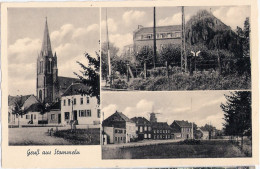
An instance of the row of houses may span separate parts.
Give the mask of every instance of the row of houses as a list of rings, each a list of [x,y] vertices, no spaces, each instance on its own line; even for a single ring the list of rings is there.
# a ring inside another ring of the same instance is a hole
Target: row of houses
[[[99,104],[96,97],[91,97],[86,95],[82,95],[80,91],[87,90],[86,85],[79,83],[71,84],[61,97],[60,101],[56,102],[50,106],[49,110],[43,114],[41,112],[42,107],[40,106],[42,103],[37,97],[33,95],[17,96],[8,96],[8,119],[9,125],[38,125],[42,124],[61,125],[70,125],[71,120],[78,125],[97,125],[99,128],[100,120],[100,111]],[[18,115],[20,114],[15,113],[15,109],[18,103],[24,111],[26,109],[25,114]]]
[[[150,121],[143,117],[134,117],[130,119],[121,112],[116,111],[115,113],[110,116],[102,122],[103,132],[102,131],[103,140],[103,144],[110,144],[127,143],[140,140],[149,139],[156,140],[179,139],[193,139],[193,124],[187,121],[181,120],[183,121],[175,120],[169,126],[167,122],[158,122],[154,112],[150,114]]]

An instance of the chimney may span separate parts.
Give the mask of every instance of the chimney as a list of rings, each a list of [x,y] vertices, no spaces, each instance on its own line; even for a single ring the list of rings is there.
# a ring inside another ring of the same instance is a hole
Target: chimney
[[[140,29],[144,27],[142,25],[138,25],[138,29]]]

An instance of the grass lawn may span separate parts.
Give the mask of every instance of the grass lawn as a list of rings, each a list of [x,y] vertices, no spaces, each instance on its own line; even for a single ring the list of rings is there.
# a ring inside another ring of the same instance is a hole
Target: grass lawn
[[[54,133],[54,136],[63,138],[68,141],[74,145],[99,145],[100,143],[100,129],[98,128],[92,128],[88,129],[76,129],[75,131],[67,130],[61,130]]]
[[[159,76],[151,78],[143,79],[138,79],[134,80],[131,84],[129,84],[128,88],[132,90],[144,90],[153,91],[170,90],[168,91],[177,90],[228,90],[233,89],[231,90],[238,89],[251,89],[251,78],[244,75],[240,76],[236,76],[232,75],[224,76],[211,75],[203,74],[191,76],[184,74],[175,74],[170,76],[168,81],[168,78],[164,76]]]
[[[111,149],[107,148],[108,149],[102,149],[102,158],[105,159],[149,159],[172,158],[221,158],[242,157],[246,157],[246,155],[240,151],[237,147],[227,141],[221,141],[202,141],[200,144],[196,145],[179,144],[178,142],[174,143],[157,145],[153,145],[138,147],[128,147]]]

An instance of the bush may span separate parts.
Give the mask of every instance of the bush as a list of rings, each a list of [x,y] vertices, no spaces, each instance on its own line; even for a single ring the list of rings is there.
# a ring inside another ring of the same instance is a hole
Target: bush
[[[200,140],[192,139],[187,139],[178,143],[180,144],[193,145],[199,145],[200,144]]]
[[[116,79],[112,85],[112,88],[119,89],[127,89],[128,88],[128,84],[123,80],[119,79],[117,81]]]

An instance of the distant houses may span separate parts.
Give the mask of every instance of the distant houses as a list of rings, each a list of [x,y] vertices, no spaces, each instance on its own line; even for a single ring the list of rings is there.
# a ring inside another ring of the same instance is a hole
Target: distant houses
[[[157,122],[157,117],[156,119],[155,113],[150,113],[150,121],[143,117],[134,117],[130,119],[121,112],[116,111],[116,112],[107,118],[102,122],[103,131],[102,132],[103,140],[103,144],[112,144],[127,143],[135,141],[148,140],[150,139],[155,140],[181,139],[193,139],[192,135],[193,133],[192,128],[192,124],[187,121],[174,121],[170,126],[165,122]]]

